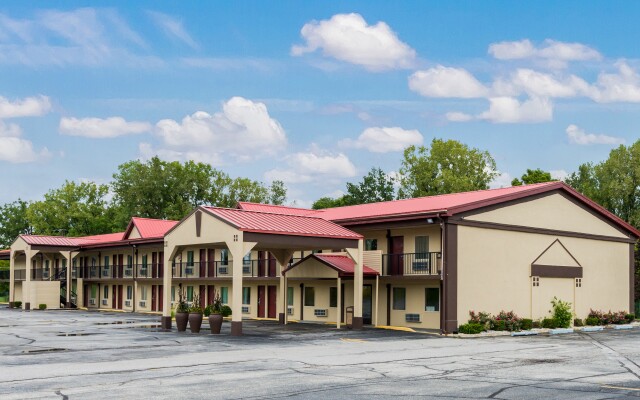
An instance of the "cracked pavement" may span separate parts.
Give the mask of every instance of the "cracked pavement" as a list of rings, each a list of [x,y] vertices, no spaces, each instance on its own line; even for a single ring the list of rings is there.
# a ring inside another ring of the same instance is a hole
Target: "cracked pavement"
[[[347,398],[520,399],[526,398],[573,399],[611,399],[640,397],[640,329],[537,337],[498,337],[475,339],[450,338],[427,334],[371,329],[361,331],[337,330],[330,325],[291,324],[284,327],[269,321],[245,321],[243,337],[229,337],[229,322],[224,323],[222,335],[207,335],[206,320],[200,334],[165,332],[159,329],[159,317],[151,315],[67,310],[23,311],[0,308],[0,399],[15,399],[218,398],[222,399],[327,398],[334,399]]]

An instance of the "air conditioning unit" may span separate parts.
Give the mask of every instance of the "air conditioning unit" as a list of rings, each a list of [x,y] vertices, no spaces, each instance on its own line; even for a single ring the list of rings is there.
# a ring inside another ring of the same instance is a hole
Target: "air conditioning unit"
[[[125,300],[124,305],[127,307],[131,307],[132,302],[130,301],[132,300]]]
[[[102,301],[102,305],[106,306],[108,305],[108,301],[107,299],[103,299]]]
[[[243,266],[243,274],[250,274],[251,272],[251,267],[249,266]]]
[[[145,267],[144,269],[140,269],[140,273],[139,276],[142,277],[147,277],[148,271]]]
[[[89,300],[89,304],[92,305],[96,305],[96,299],[92,299],[94,298],[90,299]]]
[[[250,313],[250,306],[242,306],[242,313],[246,314]]]
[[[294,307],[292,306],[288,306],[287,309],[287,315],[293,315],[294,313]]]
[[[49,279],[49,274],[48,270],[43,270],[42,278],[45,279]]]
[[[146,307],[146,302],[145,300],[141,300],[140,302],[139,300],[139,306],[142,307]]]
[[[409,314],[405,314],[405,321],[408,322],[415,323],[419,323],[421,322],[421,318],[420,314],[414,313],[407,313]]]
[[[104,277],[108,277],[109,275],[109,270],[107,269],[103,269],[102,272],[102,276]]]
[[[219,272],[218,270],[219,275],[227,275],[228,273],[228,267],[226,266],[222,266],[224,267],[219,267]]]
[[[124,276],[130,277],[131,275],[132,277],[132,269],[129,268],[124,270]]]
[[[327,317],[328,315],[328,310],[326,309],[314,309],[314,316],[317,317]]]
[[[185,270],[185,274],[188,275],[193,275],[194,271],[193,267],[187,267]]]

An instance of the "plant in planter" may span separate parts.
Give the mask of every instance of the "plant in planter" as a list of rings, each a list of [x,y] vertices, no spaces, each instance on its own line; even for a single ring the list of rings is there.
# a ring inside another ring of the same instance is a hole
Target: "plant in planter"
[[[223,317],[227,317],[231,315],[232,315],[232,308],[227,305],[223,305],[222,308],[221,314]]]
[[[179,295],[178,301],[176,306],[175,315],[176,323],[178,332],[182,332],[186,331],[187,326],[189,317],[189,307],[185,299],[184,291],[180,290],[178,295]]]
[[[189,317],[188,315],[189,326],[192,333],[199,333],[201,326],[203,318],[203,310],[200,304],[200,300],[198,296],[194,294],[191,307],[189,309]]]
[[[218,292],[215,293],[212,303],[207,306],[204,311],[204,315],[208,317],[210,328],[211,334],[218,334],[220,333],[223,320],[222,309],[223,308],[222,301]]]

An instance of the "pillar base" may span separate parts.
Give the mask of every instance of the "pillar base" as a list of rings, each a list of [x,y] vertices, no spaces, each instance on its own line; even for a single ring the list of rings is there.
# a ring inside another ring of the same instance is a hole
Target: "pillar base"
[[[30,310],[30,302],[26,302],[24,305],[24,309],[26,310]]]
[[[285,314],[283,313],[279,313],[279,317],[278,319],[280,324],[285,324]]]
[[[161,328],[163,329],[170,330],[172,327],[172,320],[171,316],[162,316],[161,319]]]
[[[353,317],[352,322],[352,329],[357,330],[362,330],[363,328],[363,317]]]
[[[242,334],[242,321],[232,321],[231,324],[231,335],[234,336],[241,336]]]
[[[8,304],[10,309],[13,309],[14,307],[14,302],[9,302],[9,304]]]
[[[71,308],[71,304],[70,302],[66,302],[65,304],[65,308]]]
[[[446,320],[445,323],[445,332],[448,333],[453,333],[458,332],[458,321],[456,320]]]

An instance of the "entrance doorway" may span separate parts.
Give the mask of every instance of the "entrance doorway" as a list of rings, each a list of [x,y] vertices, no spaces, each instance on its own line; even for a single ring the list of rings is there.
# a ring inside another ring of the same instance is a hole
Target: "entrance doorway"
[[[362,308],[363,323],[369,326],[372,322],[372,304],[373,306],[372,297],[372,285],[363,285],[363,301],[362,305],[363,309]]]

